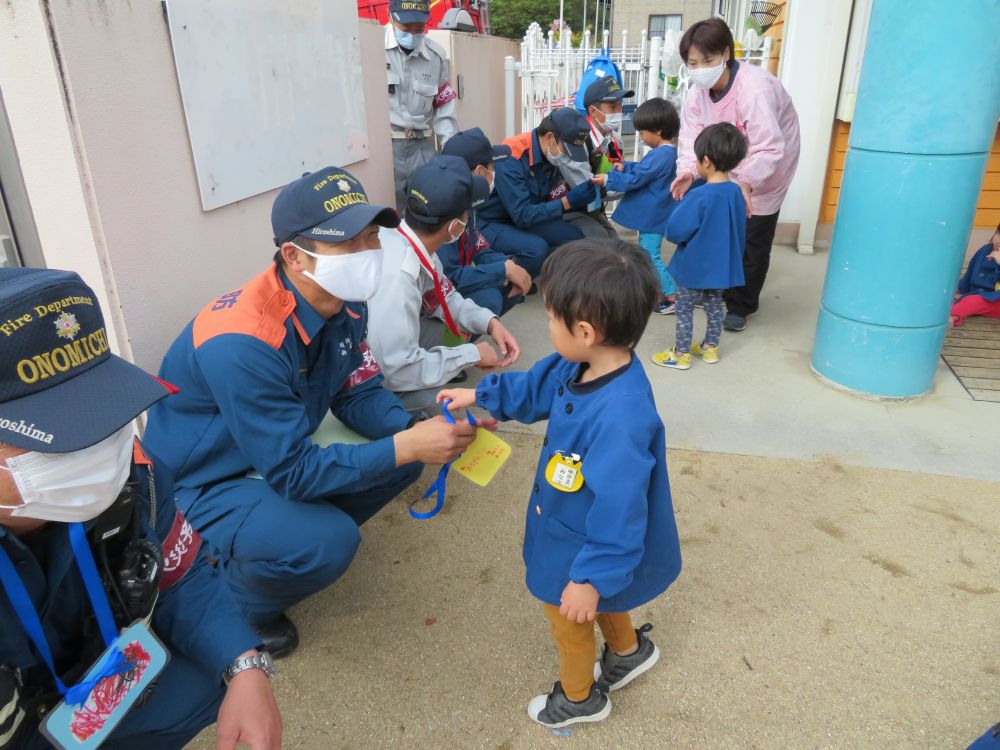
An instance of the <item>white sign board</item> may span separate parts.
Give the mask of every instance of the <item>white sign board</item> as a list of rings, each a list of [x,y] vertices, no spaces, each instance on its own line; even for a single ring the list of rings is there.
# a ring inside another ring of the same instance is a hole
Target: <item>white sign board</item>
[[[213,209],[287,184],[303,174],[329,165],[346,166],[368,157],[368,147],[361,73],[358,21],[355,4],[339,0],[210,0],[168,0],[167,8],[172,47],[204,210]]]

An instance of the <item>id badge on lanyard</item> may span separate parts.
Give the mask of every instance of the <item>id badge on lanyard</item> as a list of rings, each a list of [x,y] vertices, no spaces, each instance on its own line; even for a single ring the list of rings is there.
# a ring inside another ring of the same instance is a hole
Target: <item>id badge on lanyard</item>
[[[136,622],[119,635],[82,523],[68,524],[68,533],[77,564],[107,649],[77,685],[68,688],[59,678],[49,646],[32,600],[5,550],[0,545],[0,581],[25,631],[52,674],[55,686],[64,699],[48,714],[39,731],[59,749],[90,750],[100,747],[167,663],[170,655],[144,623]]]

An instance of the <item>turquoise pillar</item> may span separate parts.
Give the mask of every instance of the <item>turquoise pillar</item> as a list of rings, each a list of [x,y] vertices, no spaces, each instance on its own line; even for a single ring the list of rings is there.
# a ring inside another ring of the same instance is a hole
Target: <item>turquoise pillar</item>
[[[963,0],[946,4],[905,0],[874,0],[812,359],[813,371],[836,386],[865,395],[889,398],[916,397],[930,390],[946,330],[951,301],[962,262],[1000,109],[1000,0]]]

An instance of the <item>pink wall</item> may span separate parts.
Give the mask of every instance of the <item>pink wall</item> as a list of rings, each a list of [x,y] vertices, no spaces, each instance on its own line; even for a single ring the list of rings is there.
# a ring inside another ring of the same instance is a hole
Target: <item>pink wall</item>
[[[268,217],[276,190],[207,212],[202,211],[164,12],[159,2],[97,3],[50,0],[54,42],[64,75],[64,86],[73,103],[74,122],[81,158],[88,166],[92,192],[108,254],[136,364],[155,371],[165,350],[190,318],[207,302],[260,272],[269,262],[274,250]],[[392,171],[384,72],[383,31],[376,23],[360,22],[362,64],[371,158],[348,167],[365,185],[372,201],[392,205]]]

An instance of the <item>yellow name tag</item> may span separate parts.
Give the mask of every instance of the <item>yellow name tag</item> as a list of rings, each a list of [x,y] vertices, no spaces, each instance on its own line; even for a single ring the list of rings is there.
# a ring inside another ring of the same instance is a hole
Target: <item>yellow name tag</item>
[[[546,467],[545,476],[548,483],[558,490],[565,492],[575,492],[582,488],[584,481],[582,470],[582,463],[578,454],[564,455],[558,451],[551,459]]]
[[[477,484],[484,487],[491,481],[497,472],[508,459],[512,451],[511,446],[487,430],[481,428],[477,430],[475,439],[454,463],[453,468],[458,472]]]

